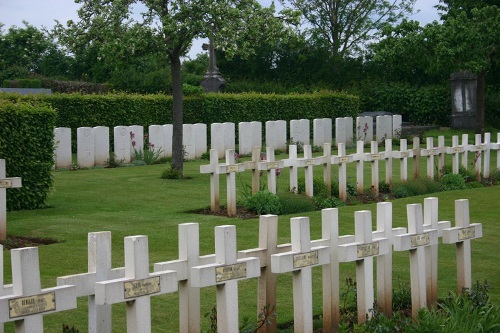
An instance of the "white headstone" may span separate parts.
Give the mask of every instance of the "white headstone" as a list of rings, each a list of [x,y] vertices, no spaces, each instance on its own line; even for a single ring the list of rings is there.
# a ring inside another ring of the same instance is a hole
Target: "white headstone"
[[[195,158],[195,150],[196,138],[195,129],[193,124],[183,124],[183,146],[185,157],[185,159],[190,160],[194,160]]]
[[[94,127],[94,133],[95,165],[102,166],[106,165],[109,160],[109,153],[110,149],[109,140],[109,128],[102,126]]]
[[[200,159],[203,154],[207,152],[207,125],[202,123],[196,123],[195,125],[194,123],[195,137],[195,158]]]
[[[398,139],[401,137],[402,131],[402,116],[400,115],[393,115],[392,118],[392,127],[393,131],[392,136],[393,138]]]
[[[148,139],[150,149],[161,152],[160,156],[164,157],[166,156],[165,151],[165,145],[166,141],[164,127],[161,125],[150,125],[148,129],[149,134]]]
[[[302,119],[298,120],[290,120],[290,141],[295,144],[301,143],[302,145],[306,144],[310,144],[310,124],[308,119]]]
[[[91,168],[95,166],[95,148],[94,133],[94,129],[89,127],[81,127],[77,129],[77,160],[79,168]]]
[[[211,141],[210,148],[216,150],[218,154],[218,158],[220,159],[224,158],[225,154],[224,128],[224,125],[221,123],[212,123],[211,126]]]
[[[235,150],[235,124],[231,122],[225,122],[224,124],[223,122],[224,134],[224,143],[225,151],[229,149]]]
[[[363,141],[364,143],[368,143],[372,141],[373,139],[373,117],[369,116],[366,116],[362,117],[357,117],[356,120],[356,140],[359,141]]]
[[[253,144],[253,137],[252,126],[250,122],[242,122],[238,123],[238,140],[239,154],[242,155],[247,155],[251,153],[252,152]],[[211,134],[212,133],[213,133],[213,128],[212,130]],[[212,149],[214,149],[213,146],[212,144]],[[213,138],[213,134],[212,135]]]
[[[143,126],[137,125],[131,125],[133,126],[128,126],[129,134],[130,135],[131,157],[135,157],[135,151],[139,152],[143,151],[144,143],[144,133]]]
[[[347,145],[349,145],[353,143],[353,118],[351,117],[342,117],[340,118],[336,118],[335,121],[335,132],[336,144],[343,143]]]
[[[214,149],[210,149],[210,165],[200,165],[200,173],[206,173],[210,174],[210,183],[211,205],[211,212],[215,213],[219,211],[220,205],[220,199],[219,176],[220,172],[221,174],[220,168],[218,162],[218,152]]]
[[[252,134],[252,138],[253,142],[252,147],[254,148],[256,147],[260,149],[263,147],[262,142],[262,123],[258,121],[252,121],[251,124]]]
[[[392,127],[393,123],[393,121],[392,116],[386,115],[384,116],[377,116],[376,119],[376,135],[377,141],[380,145],[382,143],[387,139],[392,139],[393,131]]]
[[[173,125],[171,124],[166,124],[162,126],[163,128],[165,139],[165,143],[164,148],[166,157],[171,157],[172,155],[173,129]]]
[[[127,126],[115,126],[114,129],[114,148],[115,160],[118,162],[130,163],[131,159],[131,145],[130,132]]]
[[[54,143],[55,167],[56,169],[61,168],[70,168],[72,163],[71,142],[71,128],[66,128],[60,127],[54,129]]]

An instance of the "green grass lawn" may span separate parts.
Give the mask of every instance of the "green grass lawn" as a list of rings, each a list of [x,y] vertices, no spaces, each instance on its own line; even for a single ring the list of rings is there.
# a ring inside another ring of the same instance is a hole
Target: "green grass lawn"
[[[185,162],[185,175],[192,178],[183,180],[165,180],[160,178],[160,173],[168,166],[160,165],[54,172],[54,187],[48,200],[49,208],[33,211],[8,212],[8,235],[56,238],[60,243],[39,247],[40,267],[43,287],[53,287],[58,276],[87,272],[87,233],[108,230],[112,232],[113,267],[120,267],[124,265],[123,240],[124,236],[145,235],[149,236],[149,253],[151,271],[154,263],[178,258],[177,235],[177,224],[197,221],[200,225],[200,254],[214,253],[214,226],[230,224],[237,226],[238,250],[258,247],[258,219],[243,219],[197,214],[193,211],[210,205],[209,175],[199,174],[199,167],[208,161]],[[500,303],[500,271],[498,258],[500,230],[500,187],[488,187],[477,189],[436,193],[427,196],[439,197],[439,220],[450,220],[454,225],[454,199],[470,199],[471,222],[483,223],[483,238],[472,241],[473,280],[487,280],[492,285],[491,296],[496,305]],[[176,293],[152,298],[153,332],[178,332],[178,297]],[[81,297],[78,301],[78,309],[46,316],[45,321],[45,332],[62,332],[61,325],[65,323],[76,327],[82,332],[87,331],[87,300]],[[439,245],[439,296],[443,297],[456,290],[456,275],[455,246]],[[278,292],[277,316],[278,323],[292,321],[292,274],[281,274],[278,279]],[[240,317],[256,315],[257,279],[239,283]],[[354,211],[368,209],[375,213],[376,204],[343,207],[339,209],[341,235],[354,233]],[[409,253],[394,253],[394,285],[409,286]],[[394,227],[406,226],[406,205],[412,203],[423,203],[424,196],[394,200]],[[321,314],[321,268],[313,268],[314,314]],[[113,316],[114,332],[126,332],[125,304],[114,305]],[[311,239],[321,238],[321,215],[320,211],[300,214],[311,218]],[[204,288],[202,292],[202,315],[209,312],[215,304],[215,288]],[[280,216],[279,223],[279,243],[290,242],[289,219],[294,216]],[[344,290],[346,277],[355,277],[355,264],[341,264],[341,283]],[[10,256],[6,250],[4,257],[5,284],[11,282]],[[288,187],[288,173],[286,169],[278,179],[279,191],[286,191]],[[250,171],[238,175],[238,189],[245,183],[250,184]],[[225,204],[225,177],[220,176],[221,200]],[[355,166],[351,165],[348,171],[350,182],[355,183]],[[370,184],[370,170],[368,164],[365,168],[365,186]],[[399,179],[399,164],[394,162],[394,180]],[[425,159],[421,159],[421,172],[426,172]],[[318,177],[322,175],[321,167],[315,167],[315,173]],[[209,319],[203,317],[204,329],[208,327]],[[492,165],[496,165],[496,152],[492,158]],[[13,325],[8,323],[6,331],[13,330]],[[384,166],[382,162],[380,166],[382,181]],[[334,178],[338,171],[333,165]],[[276,159],[283,159],[286,155],[279,155]],[[410,162],[409,175],[412,167]]]

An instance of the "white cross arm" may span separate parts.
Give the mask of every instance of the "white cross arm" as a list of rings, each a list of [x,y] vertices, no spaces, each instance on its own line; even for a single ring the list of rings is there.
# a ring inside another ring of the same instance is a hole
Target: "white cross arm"
[[[426,149],[422,149],[421,152],[421,156],[432,156],[440,154],[442,151],[442,149],[438,147],[433,147],[435,148]]]
[[[462,242],[468,239],[474,239],[482,237],[482,223],[474,223],[467,227],[456,227],[445,229],[443,231],[443,244],[450,244]]]
[[[375,238],[369,243],[363,243],[357,242],[339,245],[338,250],[339,258],[339,262],[350,262],[363,259],[368,257],[372,257],[381,255],[385,255],[391,251],[390,244],[387,238]]]
[[[76,288],[76,297],[80,297],[85,296],[94,295],[95,293],[96,273],[81,273],[83,274],[78,274],[59,277],[57,279],[57,286],[68,285],[74,285]],[[125,276],[125,267],[111,269],[107,277],[111,280],[122,278]]]
[[[464,153],[465,151],[464,147],[462,146],[458,146],[454,147],[446,147],[446,152],[447,154]]]
[[[422,246],[434,245],[438,244],[438,233],[436,229],[430,229],[420,234],[406,234],[398,235],[394,236],[394,251],[406,251],[415,249]]]
[[[406,158],[410,158],[413,157],[414,154],[412,150],[408,150],[410,151],[393,151],[392,153],[392,157],[398,159]],[[386,153],[388,153],[387,151]]]
[[[66,285],[46,289],[42,289],[40,293],[35,295],[11,295],[0,297],[0,322],[8,322],[21,320],[32,315],[45,314],[73,309],[77,307],[76,296],[76,290],[75,286],[70,286]]]
[[[285,165],[282,159],[279,161],[263,161],[258,163],[258,170],[263,170],[263,171],[267,170],[271,170],[276,169],[283,168]]]
[[[244,164],[236,164],[232,165],[220,164],[215,166],[213,165],[201,165],[200,168],[200,173],[205,174],[207,173],[224,174],[235,172],[240,172],[245,171],[245,167]]]
[[[484,151],[485,150],[489,147],[488,146],[487,144],[480,144],[476,145],[469,145],[469,149],[468,150],[472,152]]]
[[[210,286],[224,284],[230,280],[239,280],[257,277],[260,276],[260,259],[253,257],[250,258],[238,259],[237,263],[225,265],[221,264],[213,264],[197,266],[191,268],[191,286],[200,288]]]
[[[348,155],[344,156],[332,156],[331,159],[331,163],[334,164],[338,164],[351,163],[355,161],[354,156],[352,155]]]
[[[149,274],[149,277],[144,279],[135,279],[125,278],[99,282],[96,283],[96,293],[95,300],[97,305],[114,304],[129,301],[143,296],[152,295],[159,295],[177,291],[178,285],[177,273],[174,271],[163,271]]]
[[[385,152],[381,152],[379,153],[373,153],[375,154],[370,153],[366,153],[365,152],[363,161],[373,161],[380,160],[385,158]]]
[[[495,150],[500,150],[500,142],[498,143],[490,143],[490,149]]]
[[[328,264],[330,261],[330,251],[328,246],[319,246],[317,247],[312,247],[310,252],[289,252],[271,255],[271,271],[274,273],[284,273],[299,270],[305,267],[311,267]]]
[[[257,257],[260,261],[261,268],[262,267],[266,267],[271,264],[267,262],[267,249],[265,248],[253,248],[255,249],[251,249],[238,251],[238,259],[248,258],[253,257]],[[273,254],[277,254],[291,251],[291,245],[292,244],[288,243],[287,244],[283,244],[277,245],[276,252]]]
[[[437,229],[438,237],[442,237],[443,231],[444,229],[451,228],[451,221],[440,221],[437,223],[438,227]],[[424,224],[423,226],[423,230],[425,231],[433,229],[431,224]]]
[[[405,234],[407,233],[407,229],[404,227],[395,227],[397,228],[392,228],[392,236],[400,235]],[[386,231],[384,230],[377,230],[372,232],[372,236],[374,239],[377,238],[382,238],[386,237]],[[351,243],[354,242],[353,240]]]
[[[304,167],[315,166],[323,164],[321,160],[317,158],[299,158],[296,160],[297,162],[296,166],[299,167]]]
[[[18,188],[22,187],[22,178],[20,177],[14,177],[10,178],[0,179],[0,188]]]
[[[186,280],[188,279],[188,265],[186,260],[180,260],[175,260],[164,262],[154,263],[154,271],[156,272],[172,270],[177,272],[177,277],[179,281]],[[197,265],[204,265],[213,264],[215,261],[215,254],[210,254],[212,255],[200,256]]]

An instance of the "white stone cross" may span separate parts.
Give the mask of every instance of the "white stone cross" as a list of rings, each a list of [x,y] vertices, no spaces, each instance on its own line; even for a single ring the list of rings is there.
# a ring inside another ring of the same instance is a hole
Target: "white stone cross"
[[[235,164],[234,153],[233,149],[226,150],[226,164],[218,164],[218,154],[214,149],[210,149],[210,165],[200,165],[200,173],[208,173],[212,176],[210,177],[211,187],[211,208],[212,212],[218,211],[219,203],[219,174],[226,174],[227,196],[227,212],[228,216],[236,215],[236,182],[235,173],[242,172],[246,169],[243,164]]]
[[[438,280],[438,245],[436,244],[425,247],[426,257],[426,287],[427,305],[433,307],[437,306]],[[450,228],[451,225],[450,221],[438,221],[438,198],[434,197],[424,198],[424,231],[432,229],[437,230],[438,238],[442,236],[442,231],[446,228]]]
[[[364,142],[362,141],[357,141],[357,147],[356,154],[353,155],[353,161],[356,161],[356,170],[357,192],[361,195],[364,191],[364,161],[365,157],[364,148]]]
[[[252,194],[254,194],[260,190],[260,177],[259,164],[261,160],[261,148],[259,147],[253,147],[252,150],[252,160],[250,161],[244,162],[244,163],[245,170],[251,170],[252,172]]]
[[[453,135],[455,136],[452,136],[452,146],[447,148],[446,150],[447,154],[451,154],[453,155],[452,160],[452,171],[455,175],[459,173],[459,162],[460,154],[463,154],[465,150],[463,146],[459,144],[459,138],[457,135]]]
[[[294,332],[313,333],[312,294],[312,266],[330,264],[330,249],[326,246],[311,247],[310,234],[310,226],[308,217],[298,217],[290,219],[291,229],[291,235],[292,247],[290,252],[271,255],[271,268],[272,272],[277,273],[293,272],[293,294],[294,316]]]
[[[371,153],[366,153],[363,160],[371,162],[371,169],[372,181],[371,188],[375,195],[379,195],[379,160],[384,159],[385,157],[385,152],[378,152],[378,146],[376,141],[371,141]]]
[[[196,223],[185,223],[178,226],[178,237],[179,259],[171,261],[154,263],[154,272],[160,271],[173,270],[177,272],[177,276],[179,283],[179,316],[180,332],[193,333],[199,333],[201,329],[200,314],[200,289],[193,287],[189,284],[191,267],[202,265],[211,264],[215,262],[215,255],[199,256],[199,225]]]
[[[35,247],[19,248],[11,250],[12,273],[13,286],[11,295],[0,297],[0,323],[15,321],[15,333],[43,333],[43,316],[52,313],[76,308],[76,290],[75,286],[61,286],[45,289],[41,289],[39,265],[38,248]]]
[[[313,158],[311,145],[303,145],[304,153],[304,158],[297,158],[295,154],[290,156],[289,159],[283,160],[284,166],[292,168],[301,168],[301,167],[305,169],[305,192],[308,197],[313,197],[313,166],[323,164],[325,158],[321,157]]]
[[[389,242],[387,238],[372,238],[372,220],[371,211],[355,211],[355,242],[339,245],[339,262],[356,262],[357,307],[358,319],[358,323],[365,323],[366,317],[371,318],[374,301],[373,270],[373,257],[386,254],[391,251]]]
[[[482,223],[476,223],[470,224],[469,213],[469,202],[467,199],[455,200],[455,228],[443,229],[443,244],[456,244],[457,272],[457,292],[462,295],[464,287],[469,289],[472,287],[471,258],[471,247],[470,240],[482,237]]]
[[[462,165],[466,170],[468,167],[468,153],[469,149],[468,138],[468,134],[462,134],[462,144],[464,151],[464,152],[462,155]]]
[[[271,307],[276,307],[277,303],[276,298],[276,278],[277,274],[271,271],[271,255],[290,251],[291,244],[277,245],[278,231],[278,215],[261,215],[259,219],[259,239],[258,248],[250,249],[237,252],[239,258],[257,257],[260,261],[261,271],[258,280],[258,304],[257,313],[260,314],[266,306]],[[276,317],[270,317],[267,325],[262,326],[259,332],[266,333],[272,333],[276,332]]]
[[[0,240],[5,240],[7,235],[7,223],[6,221],[7,217],[6,194],[6,188],[18,188],[22,187],[22,179],[19,177],[6,178],[6,172],[5,159],[0,159]]]
[[[406,233],[406,228],[392,228],[392,202],[382,202],[377,204],[377,217],[376,215],[377,230],[371,234],[373,238],[387,238],[389,251],[383,255],[377,256],[376,262],[377,272],[377,304],[379,309],[387,316],[392,316],[392,310],[392,248],[394,241],[394,236]]]
[[[384,153],[385,161],[385,183],[389,185],[390,186],[392,186],[393,163],[392,140],[393,139],[386,139],[385,142],[385,149]]]
[[[3,276],[4,278],[3,253],[3,245],[0,245],[0,292],[0,296],[4,296],[12,294],[12,284],[6,285],[3,284],[4,281]],[[4,326],[2,322],[0,325],[0,333],[4,333]]]
[[[412,305],[412,318],[417,319],[419,309],[427,306],[426,297],[426,276],[425,253],[424,247],[437,244],[438,240],[437,229],[429,229],[424,232],[423,223],[422,204],[409,204],[407,207],[408,229],[408,234],[398,235],[394,237],[394,251],[410,251],[410,273],[411,283]]]
[[[58,286],[67,285],[72,285],[76,286],[76,297],[88,296],[88,307],[89,311],[88,324],[88,332],[97,333],[112,333],[111,317],[111,305],[96,305],[95,300],[95,283],[101,281],[123,278],[125,274],[125,269],[121,268],[111,269],[111,232],[105,231],[103,232],[94,232],[88,234],[88,273],[64,276],[56,278]]]
[[[392,153],[392,157],[400,160],[400,180],[404,181],[407,180],[408,176],[408,158],[413,157],[413,150],[408,150],[407,147],[407,140],[405,139],[401,139],[400,142],[400,150],[398,151],[393,151]]]
[[[476,134],[475,137],[475,144],[473,145],[469,145],[468,151],[475,152],[475,156],[473,161],[474,163],[477,181],[481,181],[481,168],[482,158],[483,152],[488,148],[485,143],[481,143],[481,134]]]
[[[332,178],[331,171],[331,163],[332,159],[331,150],[331,146],[332,146],[330,142],[325,142],[323,145],[323,156],[319,157],[318,158],[318,162],[319,164],[323,164],[323,178],[326,188],[328,196],[332,195],[331,194],[331,185],[332,181],[331,176]]]
[[[276,171],[284,167],[283,161],[276,161],[275,158],[274,148],[270,147],[266,147],[266,160],[259,162],[258,167],[260,171],[267,171],[267,176],[268,188],[269,192],[276,194]]]
[[[438,147],[434,147],[433,138],[428,136],[426,139],[426,144],[427,148],[421,150],[421,156],[427,156],[427,176],[434,179],[434,170],[435,166],[434,161],[434,156],[438,156],[438,168],[439,174],[441,174],[444,166],[444,155],[445,151],[444,144],[444,137],[439,135],[438,142]]]
[[[331,163],[338,164],[339,168],[339,177],[338,181],[339,185],[339,198],[343,201],[347,201],[347,163],[353,163],[353,155],[346,155],[345,143],[338,143],[338,155],[331,158]]]
[[[415,178],[416,179],[420,177],[420,158],[421,154],[420,143],[420,139],[418,136],[414,136],[416,137],[413,137],[413,143],[412,147],[413,153],[413,178]]]
[[[500,132],[498,133],[497,134],[497,142],[493,144],[492,142],[491,146],[492,144],[492,148],[490,149],[497,150],[497,164],[496,168],[499,169],[500,169]]]
[[[149,273],[149,265],[148,242],[147,236],[130,236],[124,238],[125,258],[125,277],[111,280],[96,282],[95,287],[95,301],[97,305],[107,305],[119,303],[126,303],[127,315],[127,332],[143,333],[147,333],[151,332],[151,322],[150,297],[172,292],[177,291],[178,287],[177,282],[177,273],[173,271],[168,271]]]
[[[284,165],[289,168],[289,177],[290,179],[289,184],[290,192],[297,193],[298,191],[298,167],[297,162],[298,158],[297,151],[297,145],[289,145],[289,158],[286,160],[284,160]]]
[[[483,155],[484,159],[483,166],[483,177],[487,179],[490,178],[490,158],[492,146],[491,141],[491,137],[490,133],[484,133],[484,147],[485,147]]]
[[[238,280],[258,277],[260,273],[260,262],[258,258],[253,258],[237,259],[236,232],[236,226],[225,225],[215,227],[215,263],[206,265],[197,266],[191,268],[191,286],[198,287],[216,286],[217,312],[217,326],[218,332],[238,332],[239,323],[238,318]]]

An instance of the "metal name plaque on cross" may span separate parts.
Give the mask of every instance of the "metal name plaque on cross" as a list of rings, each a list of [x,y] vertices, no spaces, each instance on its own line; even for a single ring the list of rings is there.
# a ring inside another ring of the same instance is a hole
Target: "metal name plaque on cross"
[[[0,188],[12,188],[13,186],[13,184],[12,179],[3,179],[1,180],[0,181]]]
[[[305,253],[297,254],[293,256],[293,269],[305,267],[318,264],[319,262],[318,251],[313,251]]]
[[[267,169],[270,170],[274,169],[278,169],[279,165],[279,163],[277,162],[268,162],[267,165]]]
[[[407,152],[401,152],[401,158],[408,158],[409,157],[409,153]]]
[[[430,244],[430,240],[429,233],[422,233],[424,234],[419,234],[411,236],[411,247],[415,247],[424,246]]]
[[[468,227],[470,228],[459,229],[458,232],[458,239],[460,240],[464,240],[468,239],[475,238],[475,228],[473,227]]]
[[[381,158],[381,154],[372,154],[371,156],[372,160],[380,160]]]
[[[339,160],[340,163],[348,163],[349,161],[349,157],[340,157]]]
[[[315,165],[315,161],[313,159],[309,159],[305,161],[305,165],[308,166],[313,166]]]
[[[379,254],[379,242],[372,242],[374,243],[361,244],[357,246],[357,258],[361,258],[365,257],[374,256]]]
[[[241,278],[245,278],[247,274],[246,267],[246,263],[241,263],[237,264],[217,267],[216,268],[216,282],[221,282],[229,280]]]
[[[237,165],[230,165],[226,167],[226,173],[237,172],[239,169]]]
[[[56,308],[55,292],[48,293],[18,298],[9,300],[9,319],[17,318],[41,313],[55,310]]]
[[[459,153],[463,152],[463,148],[461,147],[454,147],[453,150],[454,153]]]
[[[126,299],[138,297],[157,293],[161,291],[160,282],[160,277],[147,278],[146,279],[136,280],[124,282],[123,286],[124,290],[124,298]]]

